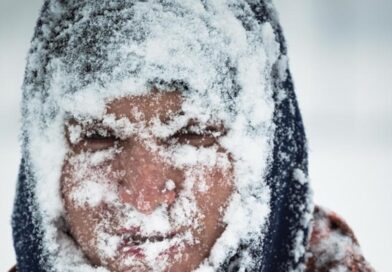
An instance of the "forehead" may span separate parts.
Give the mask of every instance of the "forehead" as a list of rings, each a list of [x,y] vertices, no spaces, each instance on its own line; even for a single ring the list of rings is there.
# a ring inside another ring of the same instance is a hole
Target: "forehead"
[[[180,113],[184,99],[180,91],[167,91],[163,92],[155,90],[146,95],[132,96],[118,98],[108,103],[106,107],[106,114],[114,114],[118,118],[124,117],[128,119],[132,122],[136,122],[141,120],[148,122],[157,117],[162,121],[169,119],[171,115]]]

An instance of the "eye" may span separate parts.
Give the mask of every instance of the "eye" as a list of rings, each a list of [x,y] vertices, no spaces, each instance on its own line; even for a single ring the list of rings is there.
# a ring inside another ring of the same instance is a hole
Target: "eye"
[[[84,126],[79,124],[80,125],[70,125],[66,126],[66,133],[67,139],[72,149],[77,152],[84,151],[96,151],[106,149],[115,146],[119,139],[110,128],[103,127],[101,124],[94,123],[90,124]],[[75,131],[75,127],[78,127],[77,135],[75,136],[74,128]]]
[[[109,130],[107,129],[99,128],[97,129],[89,130],[84,133],[84,135],[82,135],[82,139],[81,144],[82,142],[83,147],[91,151],[100,150],[108,148],[113,147],[119,139]]]
[[[224,134],[217,129],[213,127],[209,127],[202,129],[197,126],[189,126],[179,130],[174,134],[167,139],[169,143],[173,143],[186,144],[198,147],[207,147],[211,146],[217,142],[218,138]]]

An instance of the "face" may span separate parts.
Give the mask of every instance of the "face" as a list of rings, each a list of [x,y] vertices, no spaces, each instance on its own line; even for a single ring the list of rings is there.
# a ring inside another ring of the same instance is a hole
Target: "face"
[[[106,105],[106,113],[102,119],[83,119],[72,118],[65,123],[65,131],[69,146],[69,151],[64,162],[61,179],[61,190],[70,234],[89,260],[95,265],[104,265],[111,271],[192,271],[209,255],[210,250],[225,228],[222,219],[224,211],[233,190],[233,170],[231,156],[220,144],[220,139],[226,134],[226,129],[219,120],[202,121],[185,113],[182,108],[184,98],[178,91],[164,92],[152,91],[149,95],[126,97],[114,100]]]

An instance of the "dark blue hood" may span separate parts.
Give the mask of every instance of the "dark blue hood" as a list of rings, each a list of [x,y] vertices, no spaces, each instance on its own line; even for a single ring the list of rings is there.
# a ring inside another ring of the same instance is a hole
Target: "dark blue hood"
[[[240,260],[242,250],[248,249],[256,263],[252,270],[257,271],[285,271],[300,270],[303,264],[309,229],[309,224],[312,208],[309,185],[307,181],[307,147],[304,129],[294,90],[292,78],[287,67],[282,67],[282,62],[287,62],[287,50],[284,38],[273,7],[270,1],[247,1],[236,8],[245,10],[261,23],[270,22],[280,49],[278,60],[272,66],[271,72],[274,108],[273,121],[275,128],[273,138],[273,150],[268,162],[267,174],[264,179],[271,190],[270,211],[267,225],[260,237],[251,243],[242,244],[236,254],[228,256],[219,271],[237,271],[238,258]],[[30,143],[28,128],[22,132],[23,141],[22,154],[12,220],[14,246],[17,258],[17,271],[26,272],[52,271],[47,250],[43,242],[44,231],[42,225],[42,214],[39,210],[35,193],[35,177],[32,172],[31,161],[32,154],[28,151]],[[32,91],[44,101],[48,91],[47,65],[53,56],[58,56],[64,53],[64,46],[71,38],[65,31],[60,41],[58,37],[71,22],[78,22],[78,11],[86,1],[62,1],[46,0],[36,27],[30,52],[29,62],[38,62],[40,65],[27,65],[25,76],[23,106],[22,112],[25,119],[27,114]],[[85,76],[85,84],[96,79],[92,75],[99,69],[110,70],[112,67],[105,67],[99,60],[98,54],[95,59],[81,67],[73,67]],[[105,16],[105,11],[122,10],[130,7],[134,1],[118,0],[120,1],[102,1],[100,13],[95,16]],[[79,47],[89,54],[89,49],[94,47],[94,39]],[[245,29],[253,27],[248,23],[248,18],[237,16]],[[79,56],[69,56],[69,63]],[[55,11],[54,6],[60,7]]]

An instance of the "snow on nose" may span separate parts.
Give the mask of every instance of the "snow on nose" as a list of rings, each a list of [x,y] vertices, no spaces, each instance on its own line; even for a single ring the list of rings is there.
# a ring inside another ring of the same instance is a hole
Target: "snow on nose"
[[[124,149],[123,153],[120,157],[122,167],[126,174],[120,184],[119,196],[121,201],[131,205],[139,211],[146,214],[151,214],[159,205],[170,205],[176,200],[176,194],[175,190],[176,185],[174,181],[167,176],[173,175],[173,171],[168,163],[155,152],[143,143],[137,142],[130,147]]]

